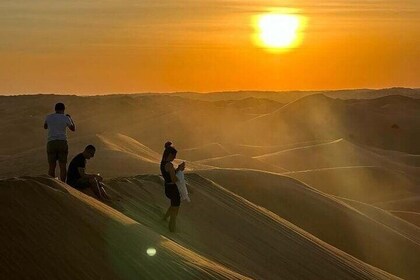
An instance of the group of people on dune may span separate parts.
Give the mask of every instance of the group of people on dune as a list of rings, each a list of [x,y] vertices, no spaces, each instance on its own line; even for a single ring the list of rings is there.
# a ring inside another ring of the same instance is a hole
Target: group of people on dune
[[[67,128],[74,132],[77,127],[69,114],[65,114],[65,106],[62,102],[55,105],[55,113],[47,115],[44,124],[44,129],[48,129],[47,144],[47,152],[49,167],[48,173],[51,177],[55,177],[55,173],[58,161],[60,173],[60,180],[77,189],[83,192],[88,192],[90,189],[96,197],[100,200],[110,201],[110,197],[105,190],[102,177],[98,174],[92,174],[86,173],[86,161],[94,157],[96,149],[92,144],[87,145],[83,151],[75,156],[71,161],[67,169],[68,146],[67,139]],[[161,174],[164,180],[165,194],[170,200],[171,204],[162,219],[166,222],[169,217],[169,230],[174,233],[175,229],[176,219],[181,201],[181,193],[183,199],[189,200],[183,175],[185,167],[185,162],[183,162],[175,169],[173,162],[177,155],[177,151],[173,146],[171,142],[166,142],[160,166]]]

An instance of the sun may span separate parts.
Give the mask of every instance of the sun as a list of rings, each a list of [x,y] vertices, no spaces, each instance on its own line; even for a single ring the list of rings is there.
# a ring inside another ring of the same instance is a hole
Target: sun
[[[257,44],[265,48],[277,50],[294,48],[298,45],[301,36],[300,32],[303,26],[302,22],[302,18],[298,16],[293,14],[273,13],[267,13],[269,14],[264,14],[257,17],[255,24],[254,24],[257,30]]]

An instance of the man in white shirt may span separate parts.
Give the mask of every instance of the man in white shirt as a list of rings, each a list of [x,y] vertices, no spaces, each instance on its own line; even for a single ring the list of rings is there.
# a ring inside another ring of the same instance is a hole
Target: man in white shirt
[[[65,182],[66,178],[66,164],[67,162],[68,148],[66,130],[67,126],[71,131],[75,131],[75,125],[69,114],[64,114],[65,109],[65,105],[62,103],[57,103],[55,106],[55,110],[56,112],[47,116],[44,123],[44,129],[48,129],[47,150],[48,159],[49,165],[49,169],[48,174],[53,177],[55,177],[56,162],[59,161],[60,171],[60,177],[61,181]]]

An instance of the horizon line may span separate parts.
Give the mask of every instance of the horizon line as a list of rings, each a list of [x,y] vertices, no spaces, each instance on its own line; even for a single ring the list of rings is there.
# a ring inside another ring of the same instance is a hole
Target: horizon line
[[[98,93],[88,93],[84,94],[80,93],[75,93],[43,92],[21,93],[14,93],[6,94],[0,93],[0,96],[8,97],[17,96],[33,96],[42,95],[65,96],[101,96],[124,95],[144,95],[151,94],[149,95],[158,94],[166,95],[177,94],[196,94],[203,95],[212,94],[235,93],[244,93],[248,92],[261,93],[300,93],[305,92],[309,93],[326,92],[353,91],[360,91],[362,90],[367,91],[390,90],[394,89],[407,90],[420,90],[420,88],[414,87],[409,87],[393,86],[395,87],[373,88],[351,88],[331,89],[309,90],[253,90],[251,89],[245,90],[205,91],[207,92],[193,91],[175,91],[161,92],[157,91],[155,92],[151,91],[137,92],[120,92]]]

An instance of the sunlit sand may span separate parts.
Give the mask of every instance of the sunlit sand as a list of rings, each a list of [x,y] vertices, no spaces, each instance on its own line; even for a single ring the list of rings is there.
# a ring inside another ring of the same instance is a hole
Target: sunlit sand
[[[180,94],[180,97],[162,95],[100,96],[95,97],[53,96],[0,97],[0,123],[9,131],[0,135],[0,192],[2,220],[7,227],[2,229],[0,242],[8,257],[0,266],[4,274],[25,277],[29,268],[33,276],[55,278],[65,275],[72,278],[128,279],[146,275],[151,279],[278,279],[278,274],[289,279],[417,279],[420,272],[418,264],[420,260],[419,194],[418,134],[420,105],[418,97],[408,90],[405,97],[384,91],[373,99],[365,99],[375,93],[350,92],[351,99],[345,99],[341,93],[327,92],[320,94],[268,93],[237,93],[237,100],[232,100],[229,93],[207,94],[198,99],[196,95]],[[45,175],[44,135],[37,129],[26,132],[31,141],[18,141],[19,131],[25,127],[36,127],[49,109],[38,105],[41,98],[50,105],[61,100],[71,105],[71,114],[81,127],[78,133],[69,135],[70,156],[75,155],[87,142],[97,146],[97,155],[87,163],[89,170],[103,174],[108,191],[113,200],[105,203]],[[170,233],[161,218],[168,204],[159,174],[163,144],[167,139],[171,139],[180,151],[176,162],[187,161],[187,179],[191,202],[182,203],[176,233]],[[176,101],[178,110],[166,110]],[[3,113],[12,107],[15,113]]]

